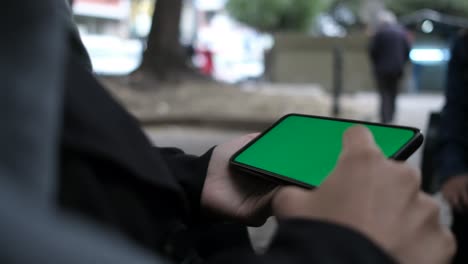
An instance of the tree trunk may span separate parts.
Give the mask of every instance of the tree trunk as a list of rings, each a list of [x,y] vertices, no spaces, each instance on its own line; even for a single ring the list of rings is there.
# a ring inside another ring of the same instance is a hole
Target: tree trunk
[[[142,78],[152,78],[163,81],[177,81],[191,73],[195,75],[193,71],[187,64],[188,58],[188,54],[182,46],[180,42],[180,23],[183,4],[183,0],[157,0],[155,10],[153,17],[152,26],[149,36],[147,49],[144,54],[142,64],[137,72],[145,76]]]

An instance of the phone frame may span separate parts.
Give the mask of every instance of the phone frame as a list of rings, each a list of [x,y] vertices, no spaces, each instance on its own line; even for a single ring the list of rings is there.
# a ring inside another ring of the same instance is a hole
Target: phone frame
[[[311,118],[334,121],[352,123],[358,125],[370,125],[393,128],[409,130],[414,132],[413,138],[406,143],[400,150],[389,158],[399,161],[405,161],[421,146],[424,140],[424,137],[419,129],[412,127],[392,125],[348,119],[337,118],[300,114],[292,113],[284,116],[274,123],[257,137],[242,148],[233,155],[230,160],[230,167],[242,172],[253,175],[258,176],[282,185],[287,184],[294,184],[309,189],[313,189],[317,187],[300,181],[281,175],[258,168],[237,162],[234,159],[268,133],[278,125],[291,116],[295,116]]]

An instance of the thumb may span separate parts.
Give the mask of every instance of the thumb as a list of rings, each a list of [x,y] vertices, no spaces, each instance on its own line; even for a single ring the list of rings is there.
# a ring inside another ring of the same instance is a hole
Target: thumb
[[[378,148],[376,144],[373,136],[369,129],[363,126],[360,125],[349,128],[344,134],[343,137],[343,152],[354,152],[362,149],[371,150],[373,149],[377,152],[381,152],[379,148]]]

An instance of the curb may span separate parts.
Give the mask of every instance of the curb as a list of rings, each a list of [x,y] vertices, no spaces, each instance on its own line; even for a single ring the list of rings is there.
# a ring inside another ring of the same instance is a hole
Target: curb
[[[233,130],[241,130],[262,131],[266,129],[272,125],[277,119],[267,120],[257,120],[235,119],[209,118],[186,118],[188,117],[180,118],[157,118],[141,118],[140,123],[143,127],[160,126],[193,126],[207,128],[211,128]]]

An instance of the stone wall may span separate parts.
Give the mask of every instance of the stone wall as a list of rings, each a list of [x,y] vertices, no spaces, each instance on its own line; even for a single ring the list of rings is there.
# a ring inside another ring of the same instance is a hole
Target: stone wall
[[[359,35],[343,38],[317,38],[299,34],[289,33],[275,34],[275,46],[269,55],[267,61],[267,79],[275,83],[290,83],[294,84],[303,83],[315,83],[320,85],[327,91],[331,91],[333,84],[333,64],[334,60],[333,51],[335,47],[340,47],[343,51],[343,84],[345,92],[350,92],[372,90],[375,88],[368,55],[368,37],[364,35]]]

